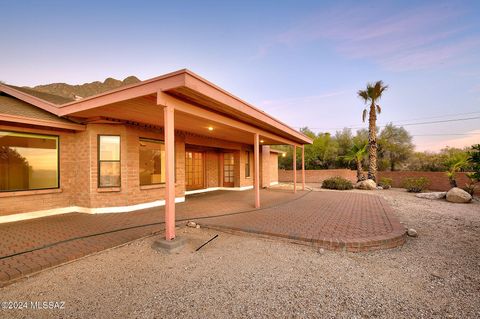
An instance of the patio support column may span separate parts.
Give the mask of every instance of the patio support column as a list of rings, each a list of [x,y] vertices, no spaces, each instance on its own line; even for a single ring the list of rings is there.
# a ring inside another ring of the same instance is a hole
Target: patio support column
[[[296,164],[296,145],[293,145],[293,184],[294,182],[293,188],[295,194],[296,192],[297,177]]]
[[[304,155],[305,157],[304,152],[304,145],[302,145],[302,189],[304,192],[305,188],[305,164]]]
[[[174,114],[174,106],[168,105],[164,107],[164,132],[165,154],[166,177],[165,180],[165,232],[166,240],[173,240],[175,237],[175,167],[174,163],[175,159],[175,153]]]
[[[259,134],[255,132],[254,139],[254,171],[255,169],[254,176],[254,182],[255,202],[255,208],[260,208],[260,173],[259,146]]]

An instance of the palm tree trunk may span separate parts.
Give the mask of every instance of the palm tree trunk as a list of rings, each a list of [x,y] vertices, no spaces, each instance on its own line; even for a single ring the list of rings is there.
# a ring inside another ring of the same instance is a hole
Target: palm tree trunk
[[[357,159],[356,158],[357,174],[357,182],[362,181],[364,179],[363,174],[363,170],[361,160]]]
[[[368,178],[376,181],[377,165],[377,153],[376,130],[376,118],[375,101],[373,101],[370,107],[369,118],[369,159]]]

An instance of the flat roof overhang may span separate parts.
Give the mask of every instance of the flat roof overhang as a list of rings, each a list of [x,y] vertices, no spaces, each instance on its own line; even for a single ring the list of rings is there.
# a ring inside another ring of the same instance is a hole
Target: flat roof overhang
[[[185,128],[191,131],[194,123],[205,125],[205,119],[209,119],[213,123],[225,129],[234,128],[249,133],[256,131],[272,144],[293,144],[297,145],[308,144],[312,142],[310,138],[274,118],[188,70],[181,70],[172,73],[73,102],[58,106],[57,115],[86,118],[99,117],[109,117],[142,123],[163,126],[163,119],[158,111],[153,113],[157,116],[148,116],[153,107],[169,104],[174,105],[176,112],[176,124],[181,125],[183,119],[191,124]],[[175,129],[183,130],[180,126]],[[225,136],[221,139],[225,139],[229,136]]]

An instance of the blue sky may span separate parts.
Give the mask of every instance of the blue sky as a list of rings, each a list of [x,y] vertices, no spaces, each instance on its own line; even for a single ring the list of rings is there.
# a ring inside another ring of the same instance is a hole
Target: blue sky
[[[0,28],[2,35],[0,46],[0,80],[17,85],[33,85],[57,82],[77,84],[113,77],[122,78],[131,75],[146,79],[182,68],[188,68],[294,127],[310,126],[317,131],[334,131],[346,126],[356,128],[366,126],[361,121],[362,103],[356,96],[357,90],[364,88],[367,82],[382,80],[390,86],[381,103],[383,110],[378,123],[406,124],[477,117],[477,119],[422,125],[405,125],[413,135],[418,150],[437,150],[444,146],[464,146],[480,142],[480,25],[480,1],[371,1],[164,1],[1,1]]]

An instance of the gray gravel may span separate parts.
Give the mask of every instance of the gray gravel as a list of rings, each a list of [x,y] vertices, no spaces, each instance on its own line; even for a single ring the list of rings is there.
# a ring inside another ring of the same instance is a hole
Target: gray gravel
[[[190,240],[188,247],[178,254],[169,255],[157,252],[150,248],[154,238],[143,239],[39,274],[11,285],[0,290],[0,301],[66,301],[65,310],[0,310],[0,318],[44,318],[61,317],[84,318],[175,318],[328,317],[355,318],[381,317],[385,318],[480,317],[480,203],[458,204],[422,199],[399,190],[372,191],[387,198],[406,227],[417,229],[418,238],[409,238],[402,248],[366,253],[341,253],[326,251],[318,252],[315,248],[282,241],[221,233],[219,237],[195,253],[194,249],[219,232],[205,229],[183,228],[179,232]]]

